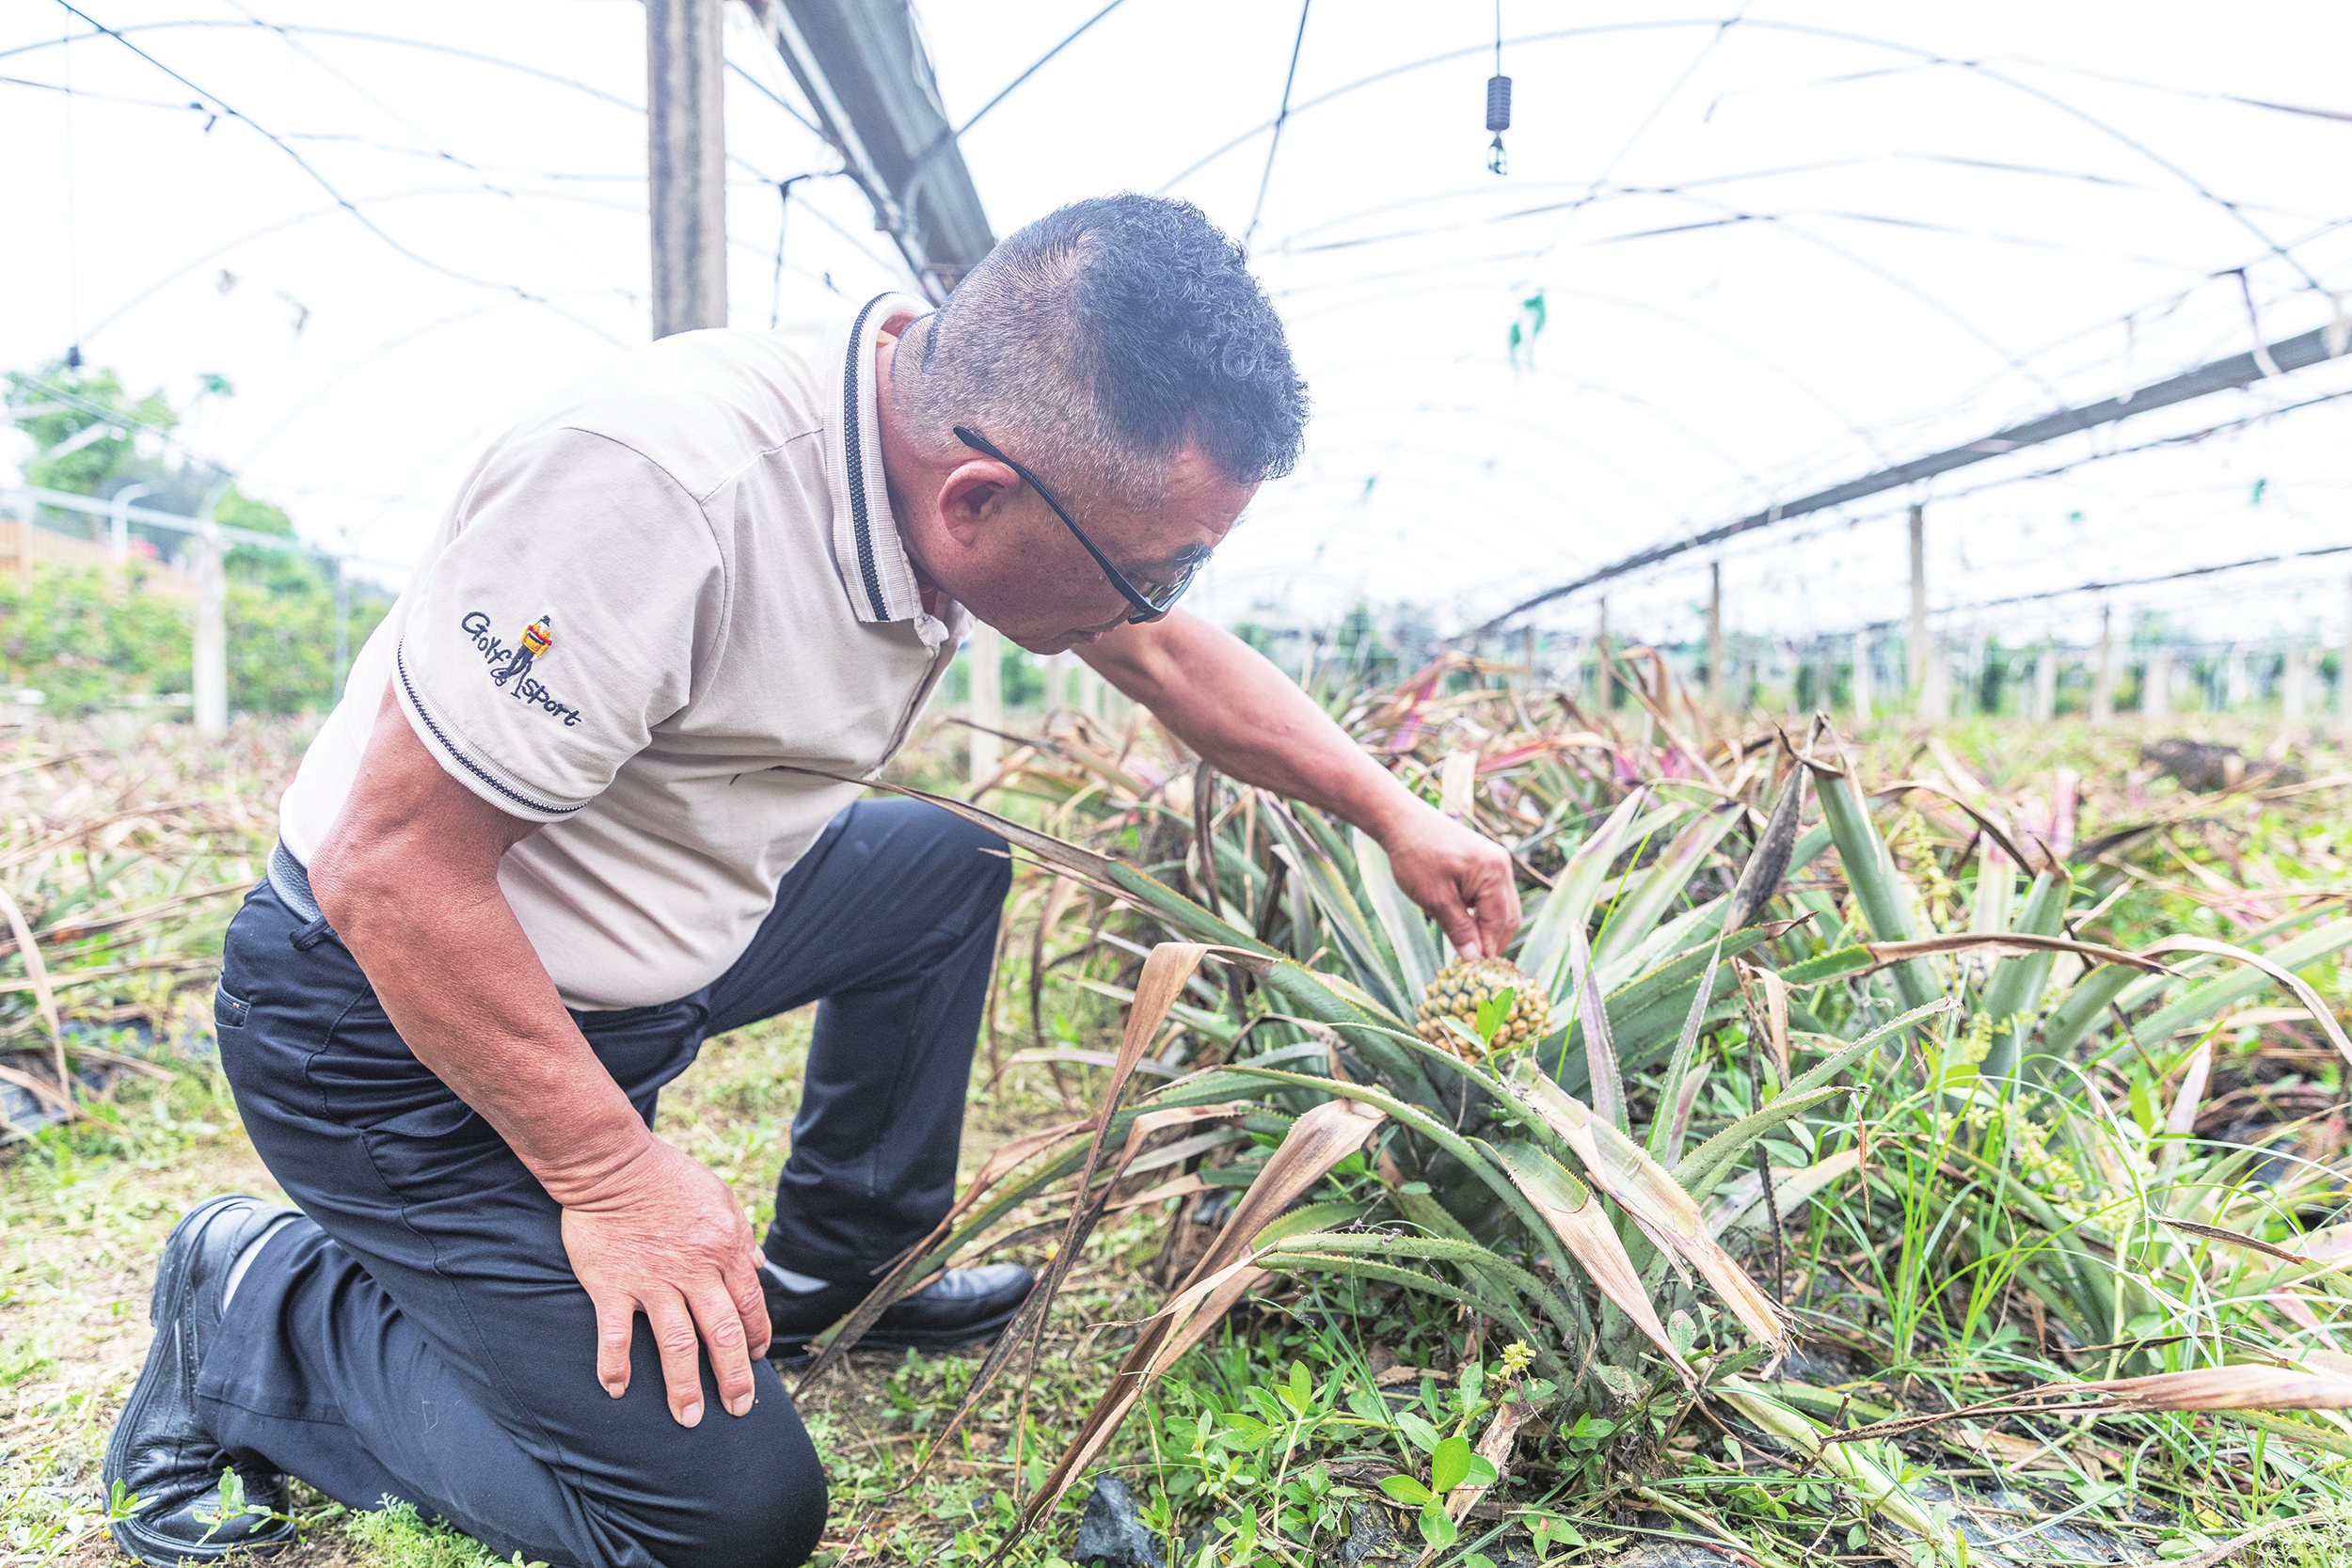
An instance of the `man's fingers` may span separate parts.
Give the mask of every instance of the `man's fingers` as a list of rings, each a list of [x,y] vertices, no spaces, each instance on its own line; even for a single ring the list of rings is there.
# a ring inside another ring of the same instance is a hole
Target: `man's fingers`
[[[746,1342],[746,1325],[739,1305],[719,1281],[696,1295],[691,1305],[712,1369],[722,1406],[729,1415],[739,1418],[748,1413],[754,1403],[755,1385]]]
[[[1469,910],[1458,902],[1454,902],[1443,911],[1441,923],[1458,956],[1468,958],[1481,957],[1486,951],[1483,946],[1478,924]]]
[[[660,1354],[670,1410],[680,1426],[696,1427],[704,1414],[704,1402],[699,1373],[698,1340],[694,1321],[683,1299],[673,1291],[664,1291],[660,1300],[646,1304],[647,1317]]]
[[[597,1323],[597,1380],[611,1397],[617,1399],[627,1391],[630,1381],[630,1351],[636,1305],[627,1297],[612,1298],[592,1293]]]
[[[748,1352],[755,1358],[766,1356],[771,1338],[772,1324],[758,1271],[762,1256],[755,1243],[749,1246],[739,1267],[729,1273],[726,1282],[729,1293],[744,1328]]]

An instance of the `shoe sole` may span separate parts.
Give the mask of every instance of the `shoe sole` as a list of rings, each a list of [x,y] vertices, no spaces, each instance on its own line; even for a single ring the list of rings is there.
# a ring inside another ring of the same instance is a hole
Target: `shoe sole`
[[[151,1292],[149,1322],[157,1332],[141,1372],[109,1439],[102,1470],[108,1499],[125,1459],[121,1451],[135,1427],[135,1418],[142,1415],[172,1354],[163,1341],[164,1324],[170,1323],[175,1337],[191,1275],[186,1253],[175,1259],[173,1244],[184,1229],[209,1223],[220,1209],[232,1204],[260,1202],[246,1194],[209,1198],[178,1220],[167,1239]],[[288,1526],[283,1539],[251,1538],[234,1543],[196,1547],[146,1535],[135,1518],[112,1522],[108,1531],[121,1550],[154,1568],[175,1568],[183,1560],[213,1561],[237,1551],[258,1555],[294,1544],[294,1530]]]
[[[992,1317],[950,1329],[905,1330],[873,1329],[858,1339],[857,1351],[943,1350],[961,1348],[995,1338],[1010,1322],[1022,1303],[1017,1301]],[[808,1358],[812,1335],[773,1339],[769,1354],[770,1360],[790,1362]]]

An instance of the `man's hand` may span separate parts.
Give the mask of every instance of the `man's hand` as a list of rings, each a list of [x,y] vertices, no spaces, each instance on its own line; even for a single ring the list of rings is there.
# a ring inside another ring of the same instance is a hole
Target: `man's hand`
[[[563,1212],[562,1235],[574,1273],[594,1302],[597,1320],[597,1377],[609,1394],[617,1400],[628,1388],[634,1317],[644,1311],[660,1352],[670,1409],[680,1425],[692,1428],[705,1415],[696,1349],[707,1348],[723,1407],[733,1416],[744,1416],[755,1401],[751,1359],[765,1354],[771,1333],[752,1227],[733,1195],[715,1174],[672,1146],[649,1136],[642,1155],[582,1196],[569,1197]]]
[[[1401,890],[1434,918],[1462,956],[1499,956],[1521,921],[1513,863],[1501,847],[1438,814],[1410,792],[1341,730],[1291,679],[1241,641],[1180,610],[1157,623],[1123,626],[1081,650],[1081,657],[1128,696],[1152,712],[1172,733],[1231,777],[1325,809],[1373,834],[1386,849]]]
[[[1503,847],[1417,800],[1381,837],[1398,887],[1438,922],[1461,957],[1500,956],[1520,923],[1521,913],[1513,863]]]

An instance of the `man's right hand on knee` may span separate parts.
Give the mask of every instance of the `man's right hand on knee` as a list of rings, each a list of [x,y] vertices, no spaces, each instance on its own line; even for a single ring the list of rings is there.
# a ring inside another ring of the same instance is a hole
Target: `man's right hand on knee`
[[[660,1354],[671,1413],[681,1425],[692,1428],[705,1415],[697,1349],[707,1350],[723,1409],[739,1418],[754,1404],[753,1361],[766,1354],[771,1333],[770,1317],[757,1272],[759,1254],[750,1223],[732,1193],[715,1174],[672,1146],[648,1135],[642,1154],[583,1194],[563,1193],[563,1240],[575,1274],[596,1306],[597,1324],[597,1377],[609,1394],[619,1399],[629,1386],[635,1317],[644,1313]]]

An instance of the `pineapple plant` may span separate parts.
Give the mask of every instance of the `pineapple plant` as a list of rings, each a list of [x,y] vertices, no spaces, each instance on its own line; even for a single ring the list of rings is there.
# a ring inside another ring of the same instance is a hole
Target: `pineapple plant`
[[[1749,766],[1702,790],[1666,777],[1630,788],[1570,849],[1522,928],[1515,959],[1441,963],[1438,932],[1400,893],[1378,845],[1310,811],[1247,794],[1220,817],[1211,798],[1170,811],[1114,756],[1069,750],[1088,775],[1071,800],[1128,827],[1191,818],[1198,901],[1122,861],[948,799],[925,798],[990,827],[1060,877],[1137,909],[1168,931],[1135,982],[1127,1033],[1095,1117],[1077,1132],[1009,1148],[977,1178],[938,1236],[894,1269],[806,1376],[823,1376],[885,1306],[1041,1192],[1068,1184],[1078,1194],[1052,1267],[973,1381],[949,1433],[1036,1336],[1064,1275],[1128,1166],[1155,1135],[1219,1120],[1279,1142],[1213,1245],[1146,1323],[1100,1406],[1023,1511],[1024,1528],[1055,1505],[1149,1386],[1244,1294],[1278,1276],[1345,1276],[1409,1287],[1488,1319],[1530,1350],[1535,1386],[1566,1416],[1621,1414],[1678,1386],[1721,1389],[1761,1425],[1818,1441],[1818,1426],[1739,1375],[1788,1348],[1788,1324],[1724,1241],[1861,1179],[1859,1150],[1818,1148],[1811,1165],[1751,1169],[1762,1135],[1842,1100],[1853,1075],[1925,1068],[1928,1105],[2030,1108],[2114,1006],[2133,1016],[2121,1041],[2155,1042],[2269,984],[2295,991],[2349,1058],[2352,1045],[2294,970],[2352,944],[2352,921],[2327,921],[2265,956],[2187,937],[2124,953],[2066,935],[2074,876],[2047,856],[2022,901],[1987,888],[1984,928],[1930,933],[1860,791],[1817,731],[1740,868],[1720,847],[1732,827],[1756,816],[1770,771]],[[2090,1344],[2122,1336],[2127,1301],[2097,1261],[2020,1276]],[[1692,1129],[1713,1053],[1697,1048],[1706,1026],[1745,1015],[1752,1091],[1729,1125],[1704,1136]],[[1133,1070],[1170,1020],[1214,1049],[1214,1064],[1125,1104]],[[1823,1460],[1909,1528],[1935,1528],[1847,1449],[1825,1447]],[[1834,853],[1848,896],[1782,879]],[[1566,797],[1517,815],[1553,825],[1597,802]],[[1359,1151],[1365,1170],[1333,1201],[1325,1176]],[[1205,960],[1254,977],[1220,991],[1198,973]],[[2199,1208],[2189,1228],[2210,1240],[2220,1208]],[[2071,1235],[2082,1217],[2052,1211],[2051,1234]],[[1667,1092],[1629,1098],[1636,1071]],[[1806,786],[1819,787],[1819,817],[1804,825]]]

